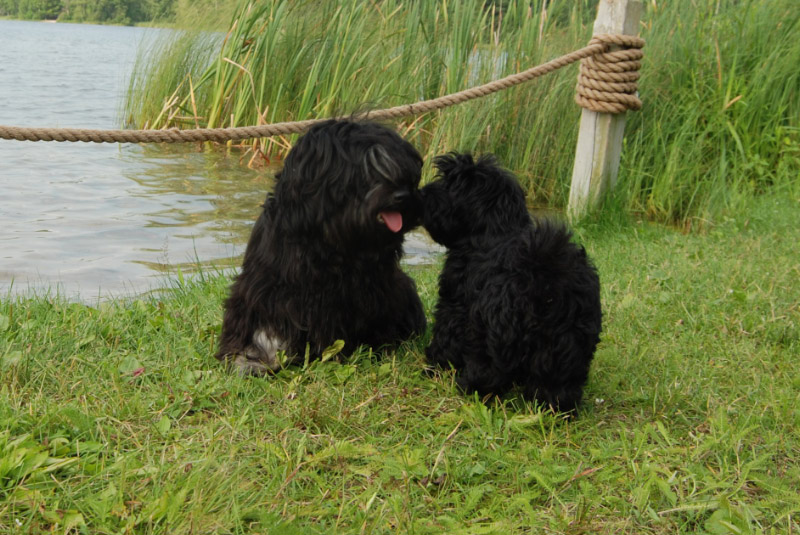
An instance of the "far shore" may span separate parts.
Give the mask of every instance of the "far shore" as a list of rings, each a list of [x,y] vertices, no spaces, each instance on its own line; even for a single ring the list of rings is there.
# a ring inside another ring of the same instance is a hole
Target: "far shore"
[[[60,19],[41,19],[37,20],[29,19],[21,19],[4,15],[0,15],[0,21],[11,21],[30,22],[51,23],[74,24],[101,25],[106,26],[139,27],[143,27],[165,29],[178,29],[178,27],[175,23],[151,21],[152,22],[140,22],[129,24],[120,24],[108,22],[90,21],[58,20]]]

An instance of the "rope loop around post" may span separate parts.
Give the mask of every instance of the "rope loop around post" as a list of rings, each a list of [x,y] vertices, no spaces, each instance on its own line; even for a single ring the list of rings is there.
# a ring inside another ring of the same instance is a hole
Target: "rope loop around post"
[[[637,95],[639,72],[645,41],[639,37],[616,34],[600,34],[593,36],[589,45],[602,45],[604,49],[599,53],[581,60],[575,99],[580,106],[591,111],[616,114],[631,110],[640,110],[643,104]]]

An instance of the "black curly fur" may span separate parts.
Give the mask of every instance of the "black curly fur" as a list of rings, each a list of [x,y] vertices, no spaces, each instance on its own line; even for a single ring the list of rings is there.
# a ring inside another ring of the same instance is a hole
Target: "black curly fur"
[[[440,277],[439,297],[434,316],[433,339],[425,354],[430,364],[455,368],[457,382],[464,390],[502,395],[516,383],[527,397],[564,412],[574,410],[580,401],[601,329],[600,279],[583,248],[571,242],[571,234],[563,225],[545,220],[533,221],[528,213],[523,192],[513,175],[499,167],[490,155],[473,162],[472,155],[451,153],[434,159],[440,178],[423,188],[424,225],[434,240],[447,247],[446,261]]]
[[[304,358],[307,348],[313,358],[339,338],[345,341],[345,354],[363,344],[375,348],[400,341],[425,330],[426,320],[414,283],[399,267],[404,233],[420,223],[421,200],[418,188],[422,161],[418,152],[395,132],[374,123],[332,120],[310,129],[290,151],[278,176],[274,193],[267,196],[263,212],[255,224],[245,252],[242,269],[231,288],[230,296],[226,302],[218,358],[234,363],[242,373],[261,374],[279,367],[275,354],[282,350],[293,359]],[[381,214],[392,212],[402,214],[402,229],[391,230]]]

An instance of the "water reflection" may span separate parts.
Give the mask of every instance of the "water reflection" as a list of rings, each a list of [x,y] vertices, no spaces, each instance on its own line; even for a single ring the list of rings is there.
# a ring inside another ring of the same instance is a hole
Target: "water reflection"
[[[241,164],[236,151],[226,154],[193,145],[143,146],[122,146],[109,155],[104,150],[92,158],[75,158],[71,148],[65,147],[65,154],[53,153],[50,161],[12,162],[26,173],[45,174],[45,168],[58,160],[60,167],[46,178],[44,184],[29,181],[11,188],[1,205],[11,208],[0,213],[4,230],[0,237],[0,291],[56,289],[68,297],[89,300],[104,296],[144,292],[169,283],[168,279],[180,269],[183,274],[238,266],[253,223],[260,213],[265,194],[273,187],[275,169],[251,170]],[[421,233],[413,233],[407,240],[407,262],[414,264],[429,261],[433,246]]]
[[[216,241],[238,245],[245,243],[266,194],[273,186],[274,168],[253,170],[240,165],[236,152],[228,155],[216,151],[197,149],[191,146],[182,145],[169,147],[151,146],[140,146],[126,152],[123,176],[139,186],[132,196],[159,205],[145,214],[147,228],[184,227],[191,229],[191,235],[195,237],[212,236]],[[189,237],[176,231],[176,237]]]

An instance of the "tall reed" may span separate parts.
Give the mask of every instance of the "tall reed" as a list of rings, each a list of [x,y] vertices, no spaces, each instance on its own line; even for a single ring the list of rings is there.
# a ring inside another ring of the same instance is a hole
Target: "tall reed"
[[[586,45],[590,37],[597,0],[563,0],[487,2],[483,0],[411,2],[400,0],[319,2],[308,0],[241,1],[224,34],[184,31],[143,58],[133,76],[126,112],[130,125],[151,127],[238,126],[338,115],[432,98],[510,74]],[[800,190],[800,115],[797,66],[800,62],[800,12],[791,0],[684,0],[672,3],[649,0],[640,32],[648,41],[640,91],[646,107],[639,113],[630,113],[616,201],[626,209],[663,221],[687,223],[712,218],[749,196],[777,186]],[[533,204],[563,207],[568,191],[580,112],[574,103],[575,65],[533,82],[456,107],[400,121],[396,126],[428,157],[449,150],[493,151],[505,165],[519,174]],[[293,141],[292,136],[253,143],[266,153],[282,154]]]
[[[690,223],[712,219],[723,208],[735,208],[745,199],[776,186],[800,192],[800,39],[800,11],[792,0],[759,0],[746,2],[706,1],[650,4],[642,33],[648,41],[640,91],[646,107],[641,114],[629,114],[619,193],[627,207],[655,219]]]

